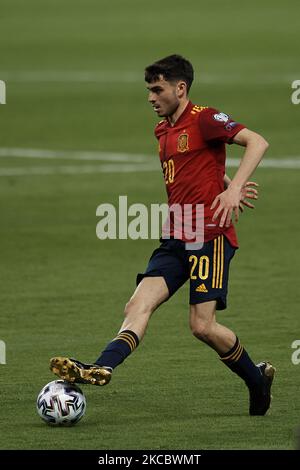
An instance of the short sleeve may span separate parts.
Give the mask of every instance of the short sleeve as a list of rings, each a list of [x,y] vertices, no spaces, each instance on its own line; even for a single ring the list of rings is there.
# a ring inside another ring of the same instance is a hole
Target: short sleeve
[[[235,121],[228,115],[213,108],[208,108],[200,114],[199,118],[199,122],[200,130],[205,141],[220,141],[226,143],[231,144],[234,136],[241,130],[245,128],[245,126]]]

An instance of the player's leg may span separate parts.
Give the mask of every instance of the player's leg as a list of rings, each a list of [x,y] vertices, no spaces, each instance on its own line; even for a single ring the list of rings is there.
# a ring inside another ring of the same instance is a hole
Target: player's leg
[[[126,305],[124,310],[125,318],[120,329],[119,333],[125,329],[134,331],[141,341],[143,337],[149,320],[151,315],[158,307],[162,303],[169,297],[169,293],[164,277],[158,276],[156,277],[144,277],[137,287],[133,295]]]
[[[249,387],[259,384],[261,380],[261,374],[259,369],[253,362],[239,341],[236,335],[229,329],[216,321],[216,300],[206,302],[194,305],[190,305],[190,327],[194,336],[214,349],[218,354],[223,363],[244,380]]]
[[[194,336],[207,344],[214,349],[215,349],[218,354],[221,355],[229,351],[234,345],[236,341],[236,336],[230,329],[216,322],[216,300],[212,300],[200,304],[190,305],[190,316],[189,321],[191,330]]]
[[[145,273],[139,273],[137,277],[137,289],[125,307],[125,319],[118,334],[105,348],[98,359],[92,364],[85,364],[77,360],[63,357],[55,357],[50,362],[50,369],[61,378],[74,382],[88,383],[98,385],[104,385],[110,381],[112,370],[135,350],[144,334],[151,315],[157,307],[175,293],[180,286],[188,279],[188,270],[186,266],[186,255],[183,241],[169,239],[171,240],[162,240],[160,247],[155,250],[150,259]]]
[[[185,262],[185,247],[184,243],[178,240],[169,239],[167,240],[162,240],[160,247],[155,250],[150,259],[145,273],[139,273],[137,277],[137,287],[134,294],[126,305],[125,310],[125,319],[118,334],[114,340],[110,342],[97,360],[95,364],[112,370],[118,365],[136,348],[143,337],[149,320],[152,314],[159,305],[175,293],[178,289],[188,278]]]
[[[169,291],[164,278],[160,277],[145,277],[137,287],[133,295],[125,307],[125,319],[118,334],[107,346],[94,364],[85,364],[77,360],[64,357],[56,357],[50,360],[50,369],[61,378],[68,381],[98,385],[105,385],[110,381],[112,370],[126,359],[136,348],[144,335],[149,319],[158,306],[167,299],[169,295]]]
[[[100,356],[95,362],[98,365],[112,370],[124,361],[128,355],[134,351],[144,336],[149,320],[152,314],[169,296],[169,291],[163,276],[157,276],[155,277],[144,277],[137,287],[133,295],[126,305],[124,310],[125,318],[117,335],[106,347],[102,352]]]
[[[255,365],[233,332],[216,321],[216,310],[222,310],[226,308],[227,288],[230,262],[234,254],[234,249],[222,234],[218,238],[204,244],[202,250],[189,252],[190,274],[190,325],[193,335],[210,346],[218,353],[223,363],[244,380],[250,391],[250,414],[265,414],[270,404],[270,390],[275,370],[272,365],[266,362]]]
[[[216,301],[207,302],[190,306],[190,327],[194,336],[207,344],[215,350],[224,364],[245,381],[250,393],[250,407],[249,411],[251,415],[264,415],[270,406],[271,396],[270,392],[275,370],[271,363],[265,362],[255,365],[235,334],[229,329],[216,321]]]

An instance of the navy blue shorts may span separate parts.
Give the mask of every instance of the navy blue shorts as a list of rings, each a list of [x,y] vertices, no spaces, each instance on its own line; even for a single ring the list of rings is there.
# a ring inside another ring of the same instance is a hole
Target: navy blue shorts
[[[170,297],[190,278],[190,304],[197,304],[213,300],[217,301],[217,310],[222,310],[226,308],[226,303],[230,260],[234,257],[235,250],[224,235],[220,236],[208,242],[204,243],[200,250],[186,250],[184,241],[174,239],[161,239],[161,245],[153,252],[148,264],[146,271],[137,275],[137,284],[139,284],[144,277],[154,277],[163,276],[168,288]]]

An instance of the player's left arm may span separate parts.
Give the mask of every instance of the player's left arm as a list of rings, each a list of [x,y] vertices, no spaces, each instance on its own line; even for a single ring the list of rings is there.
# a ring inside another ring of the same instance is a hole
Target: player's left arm
[[[221,215],[219,227],[230,226],[232,214],[234,212],[235,216],[235,220],[237,223],[239,216],[239,205],[241,200],[243,200],[243,189],[261,160],[269,145],[267,141],[260,135],[248,129],[244,128],[237,133],[233,138],[232,141],[237,144],[245,147],[245,151],[240,163],[239,167],[233,178],[225,191],[218,195],[214,200],[212,204],[211,209],[217,208],[214,213],[213,220],[215,220]]]
[[[257,183],[253,181],[247,181],[242,190],[242,198],[239,205],[239,209],[242,213],[244,210],[244,206],[253,209],[255,208],[254,204],[250,203],[248,199],[257,200],[258,198],[258,189],[255,189],[259,187],[258,183]],[[227,189],[228,187],[231,182],[231,178],[226,174],[224,176],[224,189]]]

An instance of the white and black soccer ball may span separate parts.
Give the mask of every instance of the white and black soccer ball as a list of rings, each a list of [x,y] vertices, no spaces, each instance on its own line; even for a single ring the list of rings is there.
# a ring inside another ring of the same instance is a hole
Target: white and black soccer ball
[[[55,380],[45,385],[37,397],[37,411],[39,415],[47,424],[54,425],[62,425],[67,426],[73,425],[79,421],[84,415],[86,408],[86,400],[84,394],[78,386],[62,380]]]

